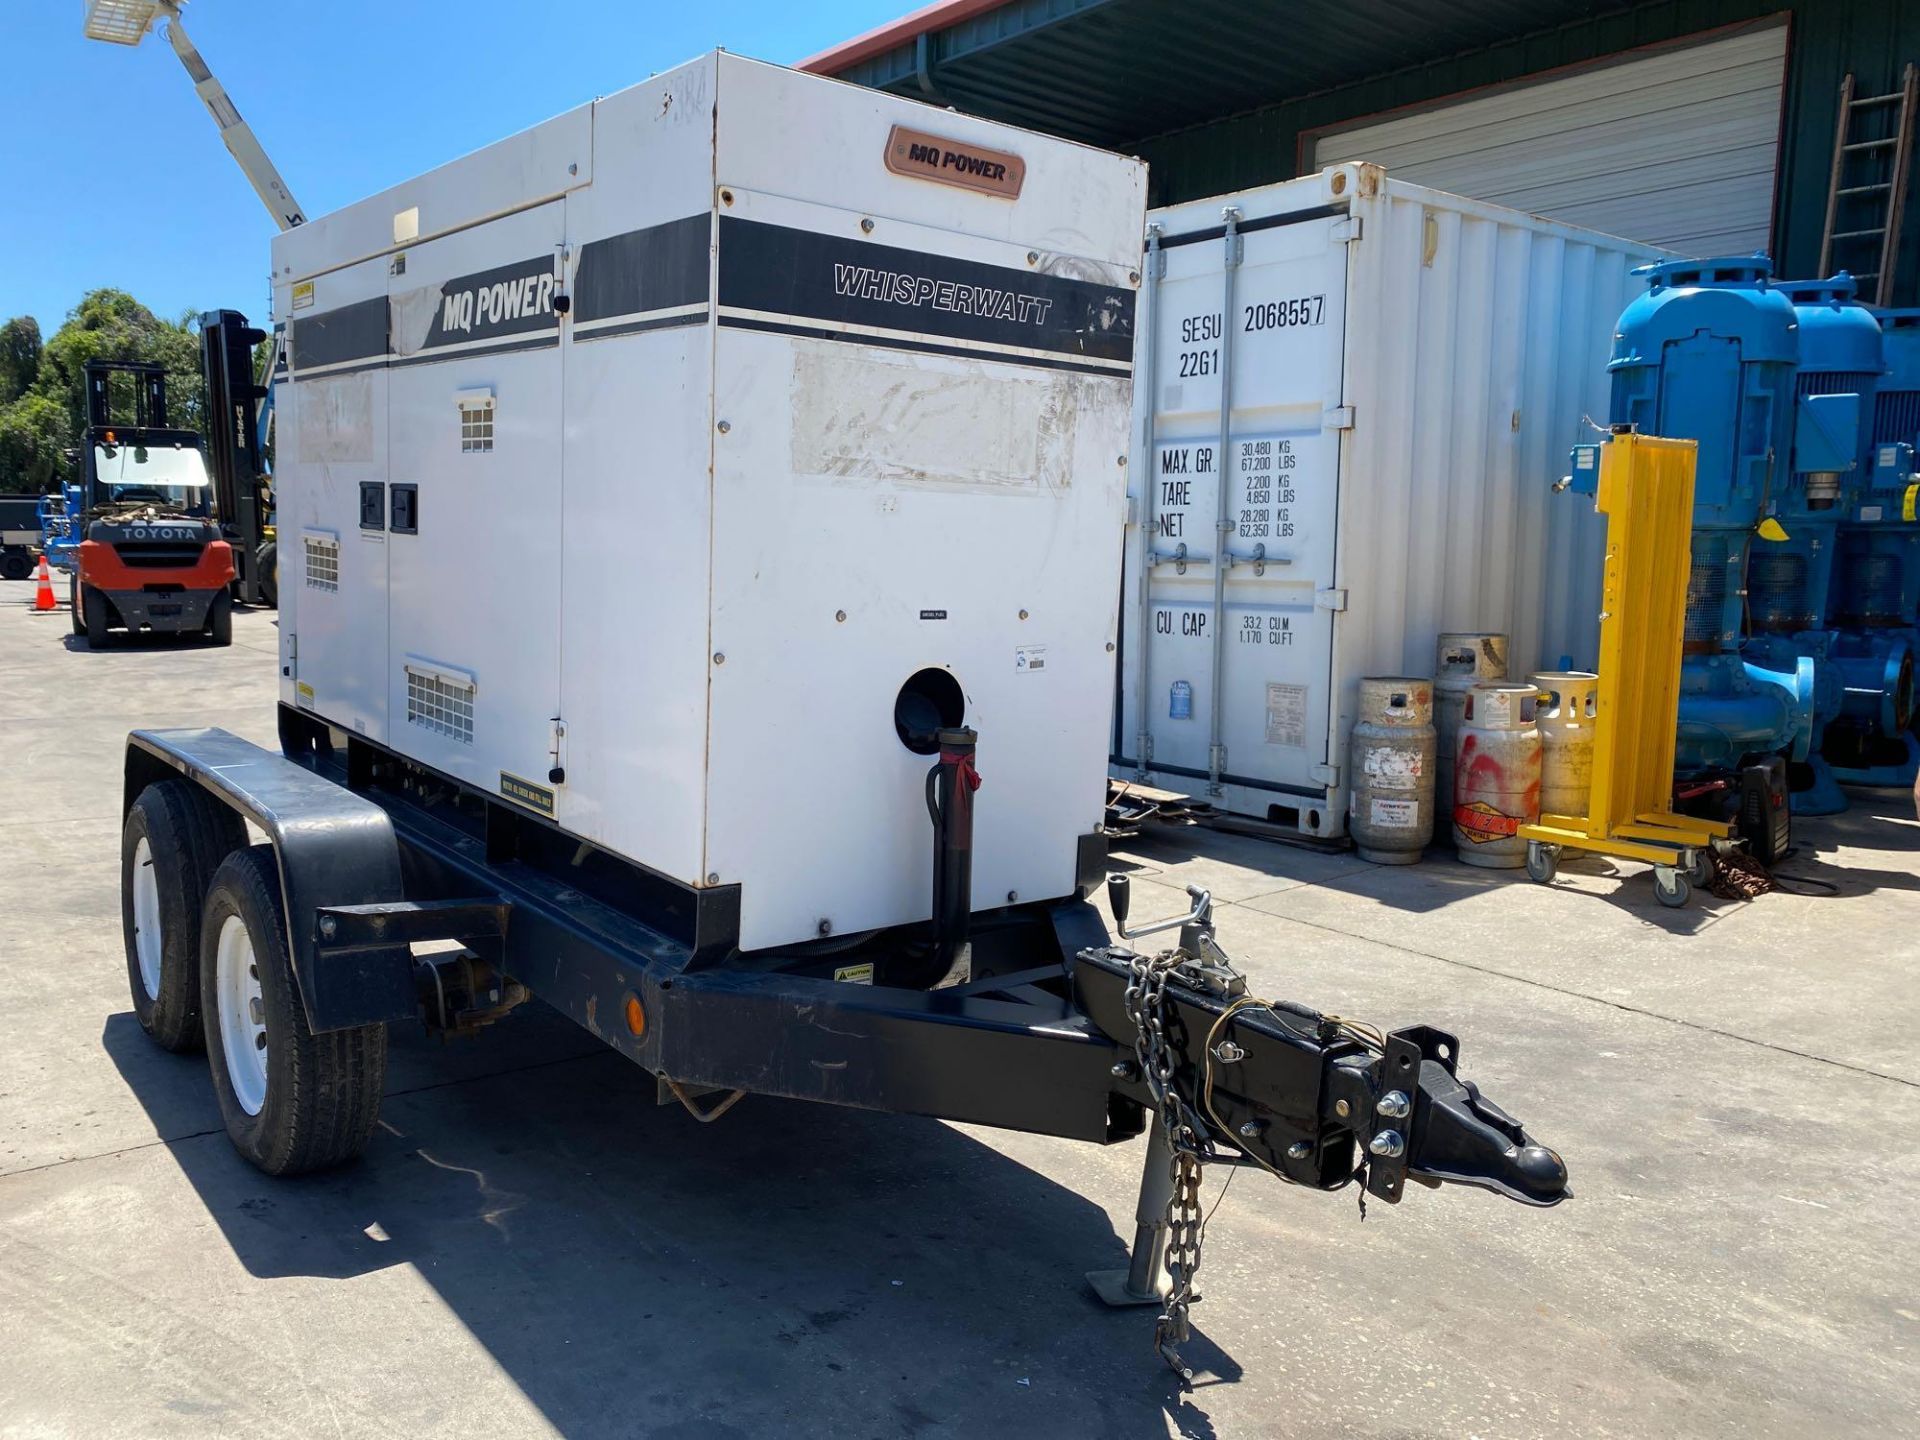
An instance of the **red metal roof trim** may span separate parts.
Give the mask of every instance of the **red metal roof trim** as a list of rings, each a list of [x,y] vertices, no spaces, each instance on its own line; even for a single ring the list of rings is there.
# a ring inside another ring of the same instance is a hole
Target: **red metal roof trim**
[[[937,2],[800,61],[795,68],[804,71],[830,75],[911,42],[921,34],[952,26],[1007,4],[1010,0],[937,0]]]

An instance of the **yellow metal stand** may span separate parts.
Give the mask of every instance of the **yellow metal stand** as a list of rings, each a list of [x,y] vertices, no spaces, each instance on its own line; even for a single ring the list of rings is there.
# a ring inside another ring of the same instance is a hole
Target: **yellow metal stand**
[[[1693,887],[1711,877],[1710,849],[1731,834],[1727,824],[1672,813],[1671,803],[1685,609],[1689,570],[1696,444],[1623,432],[1604,444],[1576,450],[1576,467],[1598,464],[1597,509],[1608,516],[1596,729],[1588,816],[1546,815],[1517,831],[1528,842],[1527,871],[1538,882],[1551,881],[1562,847],[1652,863],[1659,901],[1670,906],[1686,905]]]

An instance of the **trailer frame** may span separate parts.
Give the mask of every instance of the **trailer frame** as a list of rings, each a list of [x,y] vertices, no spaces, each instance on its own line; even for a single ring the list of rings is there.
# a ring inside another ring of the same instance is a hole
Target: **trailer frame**
[[[416,1019],[450,1034],[474,1030],[536,995],[655,1076],[660,1104],[679,1103],[704,1123],[749,1093],[927,1116],[1109,1145],[1151,1132],[1130,1269],[1088,1277],[1109,1304],[1163,1303],[1160,1341],[1183,1334],[1199,1237],[1175,1222],[1205,1162],[1258,1167],[1301,1187],[1401,1201],[1408,1181],[1475,1186],[1539,1208],[1569,1196],[1562,1160],[1458,1074],[1459,1041],[1431,1025],[1382,1032],[1290,1002],[1256,1000],[1213,939],[1211,896],[1190,886],[1191,912],[1128,931],[1125,882],[1107,882],[1122,939],[1180,928],[1178,945],[1150,956],[1115,943],[1088,895],[1105,868],[1104,837],[1088,837],[1073,894],[961,917],[969,958],[956,972],[940,921],[760,953],[739,950],[737,887],[688,887],[606,854],[507,800],[470,788],[295,707],[280,706],[280,754],[219,729],[134,731],[127,740],[123,795],[129,830],[156,788],[234,813],[267,835],[284,911],[286,962],[311,1039]],[[236,854],[201,856],[211,889],[188,902],[214,916]],[[227,1122],[242,1153],[276,1174],[299,1168],[262,1160],[256,1113]],[[219,1014],[204,1018],[217,1092],[227,1078]],[[928,957],[968,979],[942,985],[924,969]],[[917,984],[875,983],[893,973],[918,974]],[[450,941],[458,948],[415,952],[418,943]]]

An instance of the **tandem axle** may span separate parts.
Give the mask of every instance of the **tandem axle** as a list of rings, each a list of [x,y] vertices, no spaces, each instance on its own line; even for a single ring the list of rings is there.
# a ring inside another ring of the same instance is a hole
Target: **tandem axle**
[[[1071,897],[757,953],[736,947],[737,889],[690,889],[595,850],[540,819],[283,705],[279,755],[218,729],[133,732],[126,751],[123,886],[130,984],[141,1023],[167,1049],[206,1048],[229,1135],[253,1163],[276,1175],[320,1168],[358,1154],[377,1116],[388,1023],[417,1020],[455,1034],[481,1027],[536,995],[656,1076],[662,1095],[707,1120],[746,1094],[924,1115],[1108,1144],[1151,1131],[1132,1272],[1091,1278],[1110,1302],[1162,1304],[1162,1350],[1176,1367],[1199,1246],[1192,1211],[1201,1164],[1257,1166],[1293,1184],[1399,1202],[1407,1182],[1474,1185],[1540,1207],[1569,1194],[1561,1160],[1458,1075],[1459,1042],[1429,1026],[1383,1033],[1294,1003],[1257,1001],[1214,940],[1210,898],[1198,890],[1186,917],[1128,932],[1125,881],[1110,892],[1123,938],[1180,927],[1176,946],[1152,955],[1115,944],[1087,897],[1103,866],[1104,848],[1086,847],[1080,888]],[[956,817],[944,754],[928,784],[934,820]],[[459,951],[415,956],[414,945],[454,940]],[[267,844],[247,847],[243,819],[266,833]]]

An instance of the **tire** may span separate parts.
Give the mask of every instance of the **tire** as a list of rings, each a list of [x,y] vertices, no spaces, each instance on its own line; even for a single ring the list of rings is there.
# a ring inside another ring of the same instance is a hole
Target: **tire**
[[[1654,873],[1656,897],[1661,905],[1676,909],[1685,907],[1690,901],[1693,887],[1685,874],[1669,867],[1657,867]]]
[[[269,541],[262,544],[256,556],[256,563],[261,596],[264,606],[277,608],[278,575],[277,570],[277,541]]]
[[[69,602],[70,618],[73,634],[79,635],[84,633],[80,601],[80,589],[77,575],[71,575],[69,582]]]
[[[23,551],[9,551],[0,555],[0,578],[10,581],[21,581],[29,578],[33,570],[33,566],[29,558]]]
[[[139,1024],[164,1049],[181,1054],[199,1049],[205,1039],[200,1012],[200,927],[204,900],[212,874],[227,853],[245,844],[245,830],[235,814],[187,780],[167,780],[148,786],[132,805],[123,829],[121,886],[123,927],[130,991]]]
[[[1536,841],[1528,841],[1525,864],[1527,875],[1537,883],[1548,884],[1554,879],[1557,869],[1557,848]]]
[[[110,604],[96,588],[82,585],[80,589],[82,603],[84,629],[90,649],[104,649],[108,642],[110,615]]]
[[[377,1119],[387,1052],[387,1028],[378,1024],[316,1035],[309,1029],[291,962],[279,876],[272,845],[257,845],[232,852],[215,873],[207,896],[201,928],[201,1006],[212,1081],[229,1137],[241,1154],[262,1171],[280,1177],[336,1166],[362,1152]]]
[[[229,646],[232,641],[232,596],[227,590],[220,590],[213,598],[206,623],[206,633],[214,646]]]

